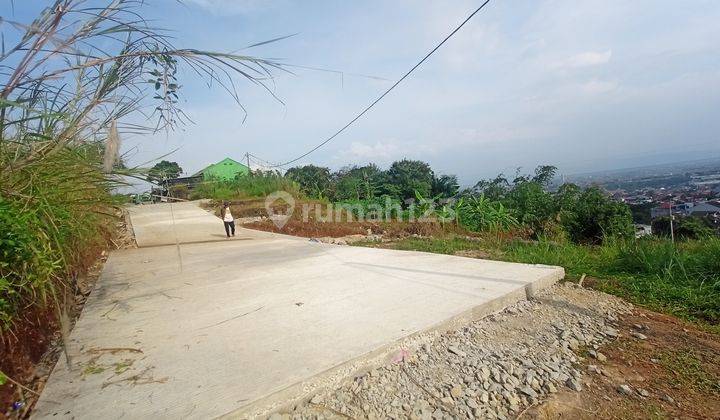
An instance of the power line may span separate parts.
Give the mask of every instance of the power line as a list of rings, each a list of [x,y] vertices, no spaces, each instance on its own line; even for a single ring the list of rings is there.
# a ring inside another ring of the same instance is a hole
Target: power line
[[[262,166],[269,168],[275,167],[279,167],[284,166],[269,161],[259,157],[251,153],[248,153],[249,155],[252,159],[254,161]]]
[[[458,26],[406,73],[390,87],[376,99],[366,107],[356,116],[345,125],[332,135],[316,146],[298,157],[283,163],[271,166],[274,167],[281,167],[295,162],[307,156],[334,139],[359,119],[379,102],[404,80],[412,73],[434,53],[443,45],[470,20],[490,2],[490,0],[486,0],[476,9]]]

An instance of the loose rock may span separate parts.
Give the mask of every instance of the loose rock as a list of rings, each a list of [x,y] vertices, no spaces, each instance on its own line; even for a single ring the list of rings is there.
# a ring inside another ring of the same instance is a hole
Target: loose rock
[[[625,395],[632,395],[633,392],[631,387],[627,385],[623,384],[618,387],[618,392],[619,392]]]
[[[448,349],[449,352],[461,357],[466,357],[466,353],[458,349],[457,347],[453,346],[449,346]]]
[[[553,288],[538,292],[536,297],[551,296],[554,301],[572,303],[568,305],[546,305],[540,300],[519,302],[506,311],[494,314],[446,333],[432,332],[415,337],[416,343],[406,343],[412,357],[395,362],[389,366],[372,369],[369,374],[320,393],[312,397],[311,405],[298,405],[292,414],[292,418],[334,418],[338,412],[353,418],[379,419],[384,418],[438,419],[467,418],[513,418],[530,404],[536,403],[558,391],[560,385],[575,391],[583,390],[582,373],[576,368],[579,357],[573,350],[589,346],[589,355],[601,363],[608,359],[596,349],[611,338],[617,337],[617,330],[608,326],[608,322],[615,322],[619,316],[630,312],[630,306],[621,300],[592,290],[556,284]],[[590,365],[588,373],[602,373],[600,366]],[[594,312],[606,315],[601,317],[587,315]],[[627,385],[629,396],[636,392]]]
[[[576,380],[571,378],[566,381],[566,385],[572,390],[577,392],[582,391],[582,386],[579,381]]]

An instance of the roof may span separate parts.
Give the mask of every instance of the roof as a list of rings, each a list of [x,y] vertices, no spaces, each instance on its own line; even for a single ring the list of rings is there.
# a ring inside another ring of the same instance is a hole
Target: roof
[[[691,213],[709,213],[720,212],[720,204],[713,202],[703,202],[705,203],[700,203],[696,205],[692,208]]]
[[[230,163],[234,165],[238,165],[247,168],[247,166],[235,160],[228,157],[227,157],[216,163],[209,165],[193,174],[190,177],[200,176],[201,175],[208,169],[216,165],[222,165],[220,164]]]

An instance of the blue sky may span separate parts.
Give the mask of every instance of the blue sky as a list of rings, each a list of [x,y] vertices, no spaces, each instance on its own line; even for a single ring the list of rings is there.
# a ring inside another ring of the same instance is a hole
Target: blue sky
[[[516,167],[531,169],[538,164],[556,164],[564,174],[720,156],[720,1],[692,0],[677,2],[661,0],[614,1],[539,0],[493,1],[415,73],[357,123],[325,147],[299,162],[336,167],[374,162],[384,167],[402,157],[425,160],[438,172],[457,174],[464,185],[500,172],[513,173]],[[336,74],[292,68],[294,75],[278,73],[273,87],[285,106],[252,84],[240,83],[242,102],[249,112],[244,123],[242,110],[221,89],[209,89],[190,73],[183,73],[183,107],[195,123],[173,133],[124,138],[124,148],[134,150],[131,162],[140,163],[179,147],[173,157],[188,173],[228,156],[239,159],[248,151],[270,161],[285,161],[300,155],[337,130],[406,71],[481,2],[477,1],[293,1],[223,0],[150,0],[145,15],[158,20],[156,24],[174,31],[175,45],[230,52],[259,41],[296,33],[293,38],[244,51],[257,56],[277,58],[286,63],[347,71],[343,78]],[[42,1],[16,2],[16,15]],[[351,76],[351,72],[387,78],[382,80]]]

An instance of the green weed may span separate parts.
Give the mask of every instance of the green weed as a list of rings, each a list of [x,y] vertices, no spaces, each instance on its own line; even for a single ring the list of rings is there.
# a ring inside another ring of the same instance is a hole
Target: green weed
[[[689,388],[698,391],[720,394],[720,377],[705,369],[702,362],[692,350],[686,351],[665,351],[658,357],[660,364],[673,374],[670,378],[669,384],[674,387],[681,387],[685,389]]]
[[[94,364],[88,364],[83,370],[83,374],[84,376],[103,373],[106,369],[105,367]]]
[[[275,173],[256,173],[250,176],[242,176],[235,179],[227,181],[217,180],[211,180],[203,183],[194,188],[190,194],[190,199],[197,199],[206,198],[218,200],[230,200],[259,197],[264,197],[273,192],[278,191],[284,191],[289,193],[294,196],[300,196],[300,190],[296,182]]]
[[[113,220],[112,209],[116,202],[110,191],[114,184],[99,170],[99,157],[82,149],[68,149],[15,171],[3,171],[0,176],[0,285],[0,330],[9,329],[22,309],[35,305],[46,305],[53,297],[64,296],[63,288],[70,286],[73,278],[91,265],[100,251],[105,246]]]

